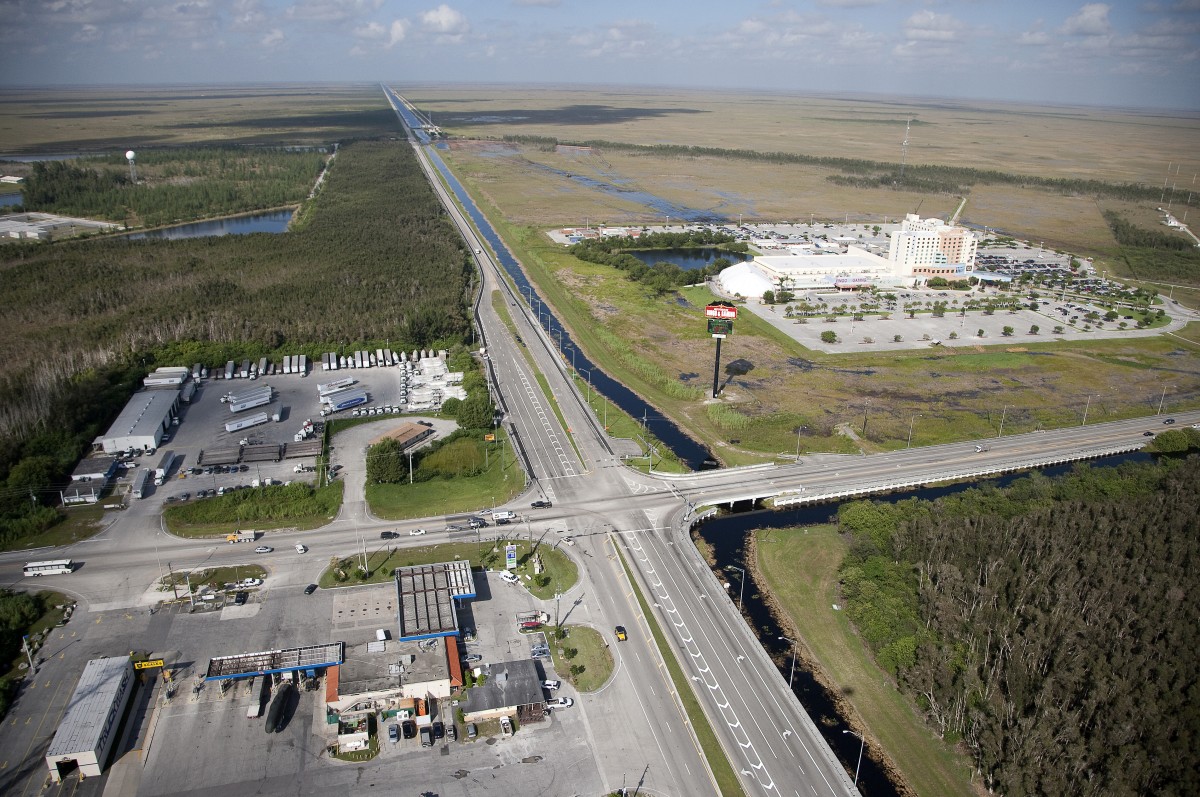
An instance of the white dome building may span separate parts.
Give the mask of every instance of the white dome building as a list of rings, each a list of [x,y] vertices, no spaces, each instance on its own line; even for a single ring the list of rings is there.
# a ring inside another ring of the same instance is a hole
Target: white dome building
[[[728,295],[739,295],[745,298],[760,298],[764,292],[775,288],[775,282],[756,266],[752,260],[733,265],[721,271],[717,277],[717,281],[723,292]]]

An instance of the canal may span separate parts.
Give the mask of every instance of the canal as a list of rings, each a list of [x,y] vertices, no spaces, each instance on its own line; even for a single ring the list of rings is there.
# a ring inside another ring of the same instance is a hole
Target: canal
[[[568,362],[573,362],[579,374],[586,374],[592,388],[606,397],[627,414],[637,420],[644,420],[648,430],[690,468],[697,470],[713,459],[707,448],[684,433],[677,426],[631,390],[602,371],[577,347],[569,333],[554,315],[527,279],[517,260],[433,147],[426,147],[426,152],[431,162],[440,173],[495,254],[498,261],[512,279],[521,295],[535,312],[548,337]],[[393,96],[393,105],[406,125],[425,144],[430,140],[420,128],[420,124],[400,101]]]

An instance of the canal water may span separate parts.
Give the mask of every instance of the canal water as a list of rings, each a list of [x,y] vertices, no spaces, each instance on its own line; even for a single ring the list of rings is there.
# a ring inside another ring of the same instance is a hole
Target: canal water
[[[517,261],[485,216],[480,212],[467,192],[442,160],[435,148],[426,148],[428,156],[495,253],[498,261],[515,283],[519,293],[536,313],[552,344],[557,346],[567,362],[572,362],[581,375],[588,375],[591,386],[636,420],[644,419],[648,430],[688,466],[696,471],[712,459],[708,449],[682,432],[677,426],[629,389],[603,372],[576,347],[569,333],[552,313],[526,278]],[[420,128],[420,124],[403,104],[396,99],[393,104],[409,129],[425,144],[430,140]]]
[[[276,234],[285,232],[294,213],[292,209],[268,211],[261,213],[191,223],[130,234],[126,236],[129,240],[154,239],[178,240],[183,239],[257,233],[269,233]]]
[[[630,254],[649,266],[661,262],[667,262],[689,271],[702,269],[711,264],[714,259],[722,257],[733,263],[743,262],[749,259],[749,254],[727,251],[714,247],[696,247],[690,248],[643,250],[624,250],[625,254]]]
[[[750,572],[745,563],[745,541],[754,530],[794,528],[827,523],[837,516],[841,502],[783,509],[747,511],[749,504],[743,504],[743,511],[714,517],[698,525],[692,532],[711,547],[718,579],[732,584],[729,597],[736,601],[740,574],[725,568],[744,568],[749,579]],[[853,773],[860,750],[859,739],[844,731],[852,728],[839,712],[835,697],[807,670],[798,664],[794,676],[793,691],[841,762]],[[776,621],[763,595],[763,586],[751,582],[742,594],[742,613],[764,648],[776,663],[785,679],[790,675],[791,644],[778,638],[786,632]],[[868,745],[859,777],[859,788],[864,797],[899,797],[900,791],[889,779]],[[912,498],[932,500],[979,486],[980,482],[964,482],[947,485],[872,497],[876,501],[896,502]],[[1136,452],[1090,461],[1089,465],[1111,467],[1127,462],[1143,462],[1153,460],[1148,454]],[[1074,464],[1038,469],[1046,476],[1056,476],[1071,472]],[[989,479],[989,483],[1005,486],[1029,472],[1020,472]]]
[[[21,204],[23,200],[23,195],[19,192],[14,193],[8,193],[0,194],[0,207],[10,207],[16,205]]]

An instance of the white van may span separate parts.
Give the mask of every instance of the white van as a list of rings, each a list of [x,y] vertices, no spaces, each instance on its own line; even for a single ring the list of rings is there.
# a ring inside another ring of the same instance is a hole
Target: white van
[[[308,549],[305,545],[298,543],[294,546],[297,553],[302,554],[306,553]]]

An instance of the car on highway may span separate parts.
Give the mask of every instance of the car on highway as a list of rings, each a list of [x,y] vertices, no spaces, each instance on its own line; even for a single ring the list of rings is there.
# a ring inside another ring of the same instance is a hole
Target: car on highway
[[[468,521],[469,528],[476,529],[488,526],[487,522],[479,518],[470,518]]]
[[[186,501],[190,499],[191,495],[189,492],[183,492],[179,497],[181,501]]]
[[[419,529],[414,529],[410,530],[409,535],[412,536],[418,536],[426,534],[426,531],[423,529],[417,528]]]
[[[618,641],[627,641],[627,634],[626,630],[624,626],[619,625],[615,627],[615,634]]]
[[[463,526],[453,524],[447,525],[445,531],[449,533],[455,532],[459,532],[465,530]]]
[[[308,584],[304,590],[304,594],[309,595],[313,594],[317,590],[318,586],[317,584]]]
[[[396,539],[400,537],[399,533],[392,531],[381,531],[379,537],[384,540]]]
[[[263,554],[273,552],[273,547],[263,545],[255,548],[255,553]]]
[[[1156,434],[1152,431],[1146,430],[1148,431],[1143,432],[1143,436],[1148,437],[1152,437]]]
[[[1171,425],[1175,423],[1175,419],[1171,418],[1170,418],[1163,420],[1162,424],[1167,425]]]
[[[552,508],[552,502],[545,500],[539,500],[531,503],[531,508]]]
[[[508,525],[510,521],[508,518],[496,518],[495,521],[496,525]]]
[[[573,699],[568,697],[561,697],[547,701],[548,706],[565,708],[572,707],[574,703]]]
[[[561,685],[561,680],[544,680],[542,683],[543,688],[550,691],[555,691],[559,689]]]

